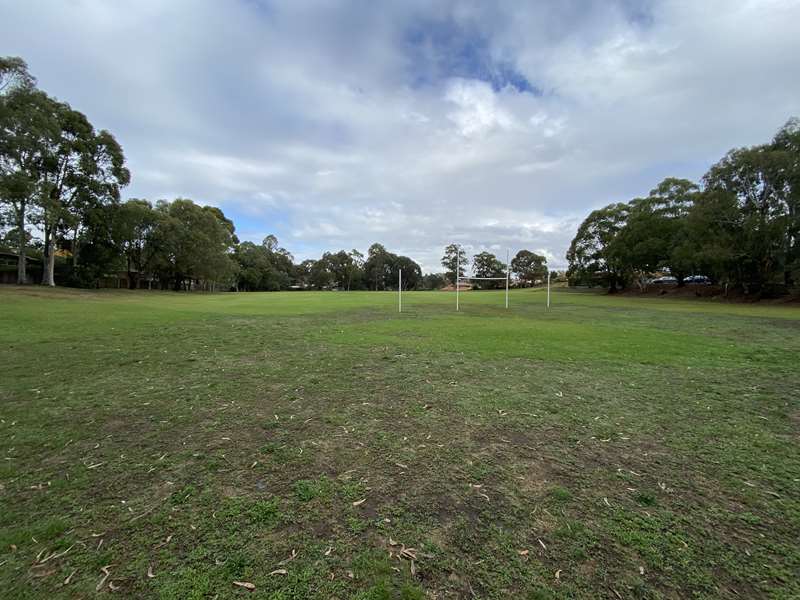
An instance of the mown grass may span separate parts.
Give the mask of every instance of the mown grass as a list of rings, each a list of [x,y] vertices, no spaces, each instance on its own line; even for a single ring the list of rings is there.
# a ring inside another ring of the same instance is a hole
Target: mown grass
[[[11,598],[122,596],[166,598],[372,598],[800,598],[800,367],[800,309],[789,307],[736,305],[558,291],[548,313],[539,290],[512,291],[510,310],[503,310],[501,292],[464,293],[461,314],[454,313],[452,293],[409,293],[399,315],[393,293],[175,294],[0,288],[0,596]],[[234,585],[234,581],[253,583],[253,592]]]

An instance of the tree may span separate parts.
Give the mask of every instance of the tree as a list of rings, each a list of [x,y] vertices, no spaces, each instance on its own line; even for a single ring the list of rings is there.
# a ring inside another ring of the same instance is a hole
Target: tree
[[[7,56],[5,57],[0,57],[0,94],[6,94],[19,89],[31,89],[35,86],[36,80],[28,71],[27,63],[20,57]]]
[[[487,251],[476,254],[473,258],[473,270],[475,277],[506,277],[505,266],[499,261],[495,255]],[[479,281],[475,284],[482,289],[495,289],[501,287],[501,281],[492,280],[490,281]]]
[[[699,193],[691,210],[686,218],[686,229],[688,242],[694,263],[700,272],[711,277],[713,281],[728,284],[743,280],[742,268],[746,261],[746,250],[742,244],[744,223],[734,196],[723,191],[711,189]]]
[[[423,276],[421,284],[421,288],[425,290],[438,290],[446,286],[447,282],[447,279],[444,274],[438,273],[430,273]]]
[[[38,199],[42,192],[40,181],[43,162],[47,153],[47,141],[57,135],[58,125],[52,110],[52,101],[42,92],[23,86],[10,87],[6,84],[7,93],[0,95],[0,204],[7,206],[16,229],[22,233],[17,236],[17,249],[18,259],[17,280],[19,284],[27,283],[26,260],[28,222],[32,216],[38,217]]]
[[[787,223],[785,239],[785,254],[784,283],[788,286],[792,285],[800,274],[800,119],[792,118],[778,131],[771,144],[772,150],[779,159],[778,183],[781,187],[786,203]]]
[[[688,214],[692,209],[699,193],[699,186],[690,180],[677,178],[667,178],[651,191],[647,199],[649,208],[655,214],[659,237],[665,241],[667,247],[664,258],[658,266],[667,268],[677,279],[679,288],[684,285],[684,278],[698,268],[693,256],[686,226]]]
[[[48,103],[49,112],[58,125],[57,130],[39,141],[43,147],[43,156],[39,182],[38,200],[42,209],[41,225],[44,233],[44,266],[43,285],[54,286],[54,266],[57,236],[67,231],[73,232],[73,255],[77,254],[75,245],[77,241],[82,215],[101,204],[118,202],[120,188],[129,183],[130,175],[124,164],[124,156],[121,148],[112,135],[104,130],[96,132],[84,115],[65,104],[50,99]]]
[[[116,216],[115,236],[118,242],[124,257],[130,289],[138,289],[140,284],[141,276],[151,270],[155,248],[150,242],[153,233],[158,223],[158,216],[151,203],[146,200],[132,199],[119,206]]]
[[[399,278],[399,271],[402,271],[402,286],[403,290],[411,290],[416,289],[422,283],[422,274],[421,267],[411,258],[404,256],[394,256],[391,266],[391,272],[390,276],[392,281],[398,282]]]
[[[386,289],[387,281],[391,281],[391,266],[392,256],[383,245],[376,243],[368,248],[367,258],[364,264],[364,272],[370,287],[374,290],[382,290]]]
[[[310,278],[311,283],[314,288],[319,290],[331,287],[335,283],[335,275],[333,271],[334,268],[330,259],[331,254],[326,252],[319,260],[315,261],[311,267]]]
[[[787,183],[786,173],[792,156],[767,145],[732,150],[709,170],[704,179],[706,190],[728,195],[736,204],[739,215],[736,221],[740,223],[739,241],[743,246],[736,275],[745,292],[762,290],[765,285],[774,283],[775,273],[785,273],[788,262],[787,250],[791,247],[790,207],[793,191]]]
[[[528,250],[520,250],[512,260],[510,265],[511,271],[515,274],[522,285],[527,286],[533,285],[538,280],[542,280],[546,277],[547,271],[547,261],[545,257],[537,254]]]
[[[237,267],[232,255],[235,242],[235,236],[230,223],[218,208],[197,205],[191,200],[178,198],[172,202],[159,201],[154,209],[158,215],[158,222],[150,238],[154,248],[153,265],[162,285],[171,281],[175,291],[191,288],[193,281],[205,289],[215,290],[217,285],[233,283]]]
[[[571,244],[567,254],[569,265],[568,277],[571,281],[592,284],[599,280],[607,284],[611,293],[616,292],[619,285],[624,285],[626,278],[625,265],[620,260],[618,255],[608,251],[615,238],[626,222],[629,208],[626,204],[616,203],[594,211],[584,220]]]
[[[456,280],[456,269],[458,264],[458,276],[463,278],[469,265],[466,252],[461,247],[456,244],[451,244],[445,247],[444,255],[441,260],[441,264],[446,270],[445,275],[455,286]]]
[[[312,270],[316,261],[312,259],[306,259],[296,266],[296,277],[297,283],[300,287],[305,288],[312,286]]]

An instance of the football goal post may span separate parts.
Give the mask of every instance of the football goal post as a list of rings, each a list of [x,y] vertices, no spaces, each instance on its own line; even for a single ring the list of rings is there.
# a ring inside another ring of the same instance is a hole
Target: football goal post
[[[459,255],[460,247],[456,253],[456,268],[455,272],[456,278],[456,312],[460,311],[460,292],[461,282],[478,281],[505,281],[505,308],[508,309],[509,305],[509,291],[510,275],[509,254],[507,249],[506,271],[505,276],[499,277],[483,277],[461,276],[460,272]]]

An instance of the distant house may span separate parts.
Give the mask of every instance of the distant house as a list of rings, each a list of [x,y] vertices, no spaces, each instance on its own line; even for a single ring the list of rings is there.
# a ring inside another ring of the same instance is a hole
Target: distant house
[[[18,254],[6,251],[0,251],[0,284],[16,284],[17,280]],[[26,283],[31,284],[35,283],[41,278],[42,270],[42,261],[38,258],[28,256],[26,259],[26,275],[27,279]]]

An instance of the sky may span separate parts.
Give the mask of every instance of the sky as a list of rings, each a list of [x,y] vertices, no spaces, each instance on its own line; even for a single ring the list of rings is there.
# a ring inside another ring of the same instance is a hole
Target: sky
[[[341,249],[366,251],[373,241],[414,259],[427,271],[439,271],[444,245],[458,242],[471,254],[488,248],[502,259],[523,247],[547,255],[552,268],[565,268],[565,253],[580,222],[592,209],[644,195],[666,176],[697,179],[730,148],[767,142],[790,116],[800,116],[800,0],[555,0],[549,1],[405,0],[393,2],[305,0],[138,0],[134,2],[75,0],[0,0],[0,55],[23,56],[44,90],[86,114],[96,127],[110,130],[122,145],[133,176],[123,198],[172,199],[179,196],[220,207],[235,222],[239,239],[259,242],[272,232],[298,261]]]

